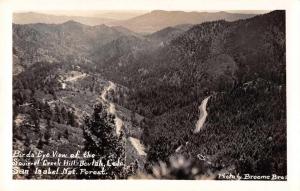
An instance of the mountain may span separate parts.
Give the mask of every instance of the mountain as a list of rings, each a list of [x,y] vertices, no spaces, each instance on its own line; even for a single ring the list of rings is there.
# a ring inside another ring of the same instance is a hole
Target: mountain
[[[40,23],[23,25],[13,24],[13,46],[15,55],[22,60],[22,65],[30,65],[36,62],[43,61],[51,62],[64,61],[79,63],[89,62],[89,59],[86,57],[90,51],[122,36],[130,35],[134,35],[135,33],[121,27],[109,27],[105,25],[90,26],[82,24],[72,20],[71,20],[61,24],[46,24]]]
[[[157,43],[150,39],[144,37],[136,36],[132,36],[123,36],[106,44],[98,49],[94,49],[89,57],[93,60],[93,63],[96,63],[95,67],[96,71],[108,77],[117,75],[121,78],[128,75],[122,73],[125,72],[131,67],[136,67],[135,61],[139,59],[140,55],[147,54],[154,51],[157,47]]]
[[[172,11],[163,11],[158,10],[148,13],[140,15],[142,13],[135,13],[135,17],[127,19],[125,17],[118,20],[107,17],[99,17],[102,16],[98,14],[97,17],[72,16],[56,15],[32,12],[18,13],[13,13],[13,23],[18,24],[32,24],[36,23],[53,24],[60,24],[72,20],[87,25],[93,26],[97,25],[106,24],[110,26],[122,26],[135,32],[140,33],[151,33],[162,29],[167,27],[179,25],[192,24],[198,24],[204,22],[225,19],[223,20],[230,21],[247,18],[255,16],[252,14],[244,14],[221,12],[212,13],[204,12],[194,12]],[[107,13],[108,15],[113,13]],[[120,13],[121,15],[126,13]],[[103,13],[102,15],[107,15]],[[123,20],[124,18],[127,20]]]
[[[123,85],[130,89],[128,100],[120,104],[142,115],[148,119],[143,127],[144,131],[143,140],[148,147],[153,149],[153,155],[148,157],[156,160],[158,156],[172,155],[180,145],[185,145],[182,154],[195,157],[200,153],[211,158],[211,163],[217,168],[221,168],[234,166],[235,172],[244,173],[250,172],[254,174],[286,174],[286,99],[285,95],[286,81],[285,70],[286,66],[285,53],[285,11],[274,11],[270,13],[232,22],[221,20],[196,25],[187,31],[172,39],[168,45],[162,46],[151,52],[141,52],[124,67],[115,65],[112,72],[107,72],[107,78]],[[198,108],[202,100],[211,95],[208,105],[208,120],[205,128],[199,135],[191,133],[198,117]],[[167,31],[178,31],[168,27]],[[161,161],[167,158],[160,158]]]
[[[59,24],[72,20],[79,22],[83,24],[94,26],[95,25],[99,25],[109,23],[115,21],[114,19],[107,18],[93,17],[73,16],[65,16],[61,15],[59,16],[55,15],[38,13],[32,12],[27,12],[25,13],[14,13],[13,16],[13,23],[18,24],[31,24],[36,23],[55,24]]]
[[[197,68],[188,68],[192,72],[199,71],[218,74],[228,67],[225,67],[219,72],[220,65],[217,63],[231,63],[233,60],[238,67],[232,67],[238,69],[242,68],[248,71],[247,77],[243,73],[243,78],[250,78],[255,74],[267,75],[262,72],[268,73],[267,77],[271,79],[270,69],[274,67],[274,70],[281,68],[282,59],[284,58],[282,54],[284,42],[284,27],[282,22],[284,19],[280,18],[280,12],[272,12],[272,13],[254,17],[250,19],[236,21],[234,22],[220,21],[208,22],[194,26],[189,30],[172,39],[168,45],[157,49],[157,50],[146,55],[141,55],[142,59],[136,61],[140,65],[150,70],[161,77],[165,75],[171,75],[173,69],[178,72],[178,69],[188,67],[190,65]],[[148,36],[148,38],[153,38],[162,37],[174,30],[176,34],[178,30],[173,28],[167,28],[163,30]],[[262,61],[255,61],[263,58],[265,59],[264,64],[258,64]],[[239,73],[234,72],[237,76],[235,77],[241,77]],[[138,79],[132,81],[144,82]],[[127,74],[133,77],[138,75]],[[280,75],[284,72],[282,71],[277,74]],[[218,77],[214,74],[210,77]],[[277,21],[281,21],[281,23],[276,24]],[[182,71],[186,73],[189,71]],[[240,79],[244,81],[247,79]],[[277,75],[275,73],[271,75]],[[281,51],[279,55],[279,50]]]
[[[143,55],[148,55],[156,51],[159,47],[165,46],[169,44],[171,40],[183,33],[191,26],[184,25],[182,26],[168,27],[150,35],[143,36],[137,35],[133,35],[123,36],[104,45],[99,48],[94,49],[89,56],[93,61],[94,63],[98,63],[96,66],[98,72],[107,74],[105,76],[112,76],[116,75],[120,77],[127,75],[126,71],[128,70],[128,67],[135,67],[138,65],[134,64]],[[138,70],[143,73],[148,71]]]
[[[151,12],[128,20],[122,21],[111,22],[110,25],[118,25],[123,26],[133,31],[141,33],[151,33],[162,29],[167,27],[172,26],[183,24],[197,24],[209,21],[219,20],[234,21],[239,19],[243,19],[250,18],[256,15],[250,14],[242,14],[222,12],[208,13],[210,12],[195,12],[173,11],[166,11],[156,10]]]
[[[169,163],[169,158],[179,155],[194,161],[199,161],[199,156],[204,156],[205,160],[202,165],[217,173],[223,170],[235,174],[271,175],[275,174],[285,176],[287,167],[286,148],[286,50],[285,11],[273,11],[267,14],[255,16],[251,15],[246,20],[246,15],[222,12],[212,13],[154,11],[147,14],[130,20],[137,21],[131,27],[143,32],[148,31],[158,31],[148,35],[138,35],[122,24],[111,27],[106,25],[88,26],[72,21],[60,24],[43,24],[13,25],[13,39],[14,69],[17,64],[14,80],[14,118],[17,125],[24,118],[31,122],[29,126],[25,126],[28,135],[38,128],[39,122],[46,126],[48,117],[49,122],[48,126],[63,132],[68,129],[73,132],[77,130],[76,141],[66,140],[80,147],[82,142],[82,128],[77,129],[74,120],[84,127],[83,118],[84,114],[91,115],[92,106],[100,99],[106,100],[109,110],[115,113],[125,124],[124,137],[133,136],[139,138],[139,143],[147,154],[145,168],[162,162]],[[198,135],[193,131],[202,114],[206,110],[206,120]],[[16,138],[20,143],[32,141],[20,132]],[[64,122],[64,116],[68,116],[64,108],[71,108],[74,114],[70,114],[68,122]],[[199,112],[199,108],[204,99],[207,107]],[[54,139],[61,143],[61,136],[53,135]],[[59,148],[67,150],[70,144],[65,144]],[[193,17],[198,24],[189,25]],[[237,21],[237,15],[244,18]],[[174,22],[168,15],[173,14]],[[50,104],[52,109],[48,114]],[[195,15],[202,15],[201,19]],[[105,99],[106,94],[110,95]]]
[[[160,43],[161,46],[167,44],[173,39],[177,37],[188,30],[193,26],[191,25],[186,24],[184,25],[179,25],[172,27],[168,27],[153,33],[149,35],[147,35],[148,38],[159,43]]]

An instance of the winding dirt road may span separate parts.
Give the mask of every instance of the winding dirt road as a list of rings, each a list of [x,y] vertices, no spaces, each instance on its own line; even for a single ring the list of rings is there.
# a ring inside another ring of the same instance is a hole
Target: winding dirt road
[[[200,132],[200,131],[203,127],[206,120],[208,114],[206,110],[207,103],[209,99],[212,96],[208,96],[210,97],[207,97],[202,101],[200,106],[199,107],[200,114],[199,119],[196,124],[196,126],[194,132],[195,134]]]
[[[115,104],[106,99],[107,93],[111,90],[116,90],[116,86],[113,82],[109,81],[109,86],[105,87],[100,96],[102,103],[110,105],[108,106],[107,112],[112,114],[115,115],[115,119],[116,133],[119,137],[122,127],[124,126],[124,122],[118,117],[117,116],[116,111]],[[195,127],[194,132],[195,134],[200,132],[200,131],[204,126],[208,114],[206,110],[207,105],[208,101],[211,96],[208,96],[202,101],[200,106],[199,107],[200,115]],[[129,141],[136,151],[138,155],[142,156],[146,156],[148,154],[145,152],[145,148],[144,146],[139,139],[131,137],[129,137]],[[182,146],[181,146],[175,150],[178,152],[181,150]]]
[[[132,137],[129,137],[129,139],[131,143],[134,147],[139,155],[144,156],[148,155],[146,154],[144,145],[141,144],[140,140]]]
[[[109,86],[105,87],[101,94],[101,99],[104,104],[106,103],[110,105],[109,106],[107,110],[107,112],[114,115],[115,116],[114,123],[115,121],[116,130],[116,134],[119,136],[121,132],[121,130],[123,126],[123,122],[119,117],[118,118],[116,114],[115,105],[111,102],[106,99],[106,97],[107,95],[110,90],[114,90],[116,89],[116,85],[113,82],[109,81]]]
[[[113,82],[109,81],[109,85],[106,87],[105,87],[100,96],[102,104],[108,104],[109,106],[107,110],[107,112],[114,115],[115,117],[114,121],[115,123],[116,129],[116,133],[119,137],[123,126],[124,128],[124,123],[122,119],[121,119],[117,116],[116,111],[115,104],[106,99],[106,97],[109,91],[112,90],[116,91],[116,86]],[[140,140],[132,137],[129,137],[129,140],[132,145],[140,156],[145,156],[148,154],[146,154],[144,145],[141,144]]]
[[[78,79],[86,77],[88,75],[86,73],[82,73],[84,74],[73,76],[74,77],[69,77],[63,81],[67,82],[70,82],[78,80]]]

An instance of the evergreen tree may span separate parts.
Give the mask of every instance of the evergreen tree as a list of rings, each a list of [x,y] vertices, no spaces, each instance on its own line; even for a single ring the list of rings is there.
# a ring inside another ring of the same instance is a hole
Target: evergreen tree
[[[42,139],[39,139],[37,146],[37,148],[42,150],[43,149],[44,141],[43,143]]]
[[[75,116],[73,111],[68,111],[67,116],[68,116],[67,120],[68,118],[68,124],[75,127],[76,125]]]
[[[67,139],[68,139],[69,135],[68,129],[67,128],[64,132],[64,138]]]
[[[45,144],[49,144],[49,141],[51,137],[51,133],[49,128],[47,127],[45,132],[44,135]]]
[[[114,120],[114,116],[108,115],[101,104],[94,106],[94,112],[92,116],[85,119],[84,136],[85,139],[84,150],[96,155],[95,160],[102,159],[103,164],[107,164],[109,162],[117,162],[118,158],[124,164],[124,148],[121,143],[120,140],[115,133]],[[105,166],[105,175],[95,175],[91,174],[87,175],[81,174],[78,178],[91,179],[105,179],[126,178],[126,174],[124,174],[124,166],[123,165],[119,166]],[[97,171],[101,170],[101,167],[93,166],[89,166],[85,168],[90,171],[93,170]],[[93,158],[86,161],[88,162],[92,162]]]

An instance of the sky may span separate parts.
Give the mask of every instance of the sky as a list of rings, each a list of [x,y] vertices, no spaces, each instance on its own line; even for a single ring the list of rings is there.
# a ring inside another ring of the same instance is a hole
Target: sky
[[[55,10],[57,11],[51,10],[53,11],[34,11],[36,12],[46,14],[56,15],[73,16],[92,17],[97,17],[114,19],[118,19],[122,18],[122,20],[129,19],[146,13],[149,11],[143,10],[91,10],[86,11],[82,10]]]
[[[149,12],[153,10],[91,10],[86,11],[80,10],[47,10],[26,10],[24,11],[17,11],[14,13],[30,12],[34,12],[38,13],[54,15],[73,16],[91,17],[106,18],[114,19],[119,20],[120,18],[124,20],[139,16]],[[255,10],[257,11],[245,11],[247,10],[240,11],[236,11],[224,10],[228,12],[241,13],[249,13],[260,14],[268,12],[271,12],[265,10],[261,11]],[[197,10],[195,11],[216,12],[221,10],[208,10],[210,11],[204,10]]]
[[[282,0],[272,0],[272,4],[269,0],[1,0],[4,1],[9,1],[12,6],[12,12],[27,12],[31,11],[34,12],[58,15],[73,16],[96,17],[115,19],[120,19],[120,15],[125,20],[144,14],[153,10],[182,11],[199,11],[212,12],[223,11],[237,13],[244,13],[263,14],[271,11],[282,5]],[[102,14],[98,12],[102,10]]]
[[[198,11],[233,10],[233,12],[244,10],[248,10],[247,13],[262,13],[267,11],[256,11],[259,10],[272,10],[282,5],[282,1],[278,0],[273,0],[270,5],[270,0],[1,0],[4,1],[10,1],[12,6],[13,10],[17,11],[24,10],[67,10],[142,10],[146,11],[155,10],[177,10],[194,11]]]

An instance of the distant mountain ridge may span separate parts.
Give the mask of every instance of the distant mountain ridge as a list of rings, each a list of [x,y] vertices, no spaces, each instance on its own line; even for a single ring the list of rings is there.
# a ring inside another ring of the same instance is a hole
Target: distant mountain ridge
[[[232,21],[249,18],[255,16],[255,14],[250,14],[230,13],[222,11],[223,12],[195,12],[173,11],[169,11],[155,10],[151,12],[128,20],[112,22],[111,24],[116,25],[120,25],[125,27],[131,30],[136,32],[147,33],[151,33],[162,29],[167,27],[174,26],[182,24],[198,24],[209,21],[221,20]]]
[[[106,24],[115,21],[114,19],[108,18],[91,17],[73,16],[53,15],[49,14],[45,14],[33,12],[28,12],[24,13],[14,13],[13,16],[13,23],[18,24],[29,24],[36,23],[55,24],[59,24],[72,20],[79,22],[83,24],[94,26],[95,25]]]
[[[15,13],[13,16],[13,23],[18,24],[30,24],[35,23],[56,24],[60,24],[68,21],[69,20],[73,20],[80,23],[93,26],[98,25],[105,24],[111,26],[122,26],[126,28],[135,32],[142,33],[152,33],[160,30],[167,27],[172,27],[177,25],[194,24],[198,24],[209,21],[221,20],[232,21],[249,18],[255,16],[255,14],[248,14],[221,12],[194,12],[174,11],[170,11],[154,10],[154,11],[138,16],[134,17],[130,19],[123,20],[109,19],[111,18],[72,16],[68,16],[45,14],[32,12],[24,13]]]

